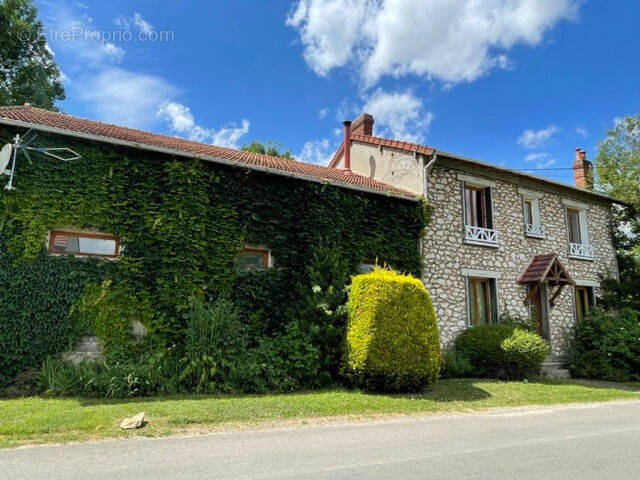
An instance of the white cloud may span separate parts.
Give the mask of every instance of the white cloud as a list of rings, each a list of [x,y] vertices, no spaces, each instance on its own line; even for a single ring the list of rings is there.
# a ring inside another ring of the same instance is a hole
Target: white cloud
[[[154,31],[153,26],[148,22],[137,12],[135,12],[133,20],[135,25],[136,25],[142,34],[149,35]]]
[[[329,108],[323,108],[318,110],[318,117],[321,119],[325,118],[329,112]]]
[[[547,157],[550,155],[546,152],[542,152],[538,153],[533,153],[527,154],[524,158],[525,162],[529,162],[542,159]]]
[[[579,135],[580,137],[585,138],[587,137],[589,133],[587,128],[586,127],[581,125],[575,128],[575,133]]]
[[[379,88],[368,98],[361,110],[373,115],[375,120],[375,135],[386,136],[401,140],[419,143],[424,141],[425,134],[433,118],[433,114],[425,110],[422,100],[417,97],[409,90],[401,92],[387,92]]]
[[[212,143],[218,146],[238,149],[238,141],[249,132],[250,123],[247,119],[243,119],[240,126],[232,123],[218,130],[212,131]]]
[[[85,102],[86,109],[92,112],[94,117],[103,121],[138,128],[151,128],[156,123],[156,113],[160,105],[167,99],[177,94],[178,90],[164,79],[150,75],[137,73],[117,68],[107,68],[85,77],[74,83],[76,97]]]
[[[238,148],[238,140],[248,133],[250,125],[248,120],[243,120],[240,126],[230,124],[217,130],[208,129],[197,124],[189,107],[176,102],[164,102],[157,111],[157,115],[167,121],[171,130],[191,140],[202,142],[208,142],[218,146],[233,148]]]
[[[523,132],[517,139],[517,143],[526,148],[530,149],[538,147],[543,144],[559,131],[558,127],[554,125],[551,125],[543,129],[538,130],[528,129]]]
[[[399,76],[413,74],[441,80],[446,83],[472,81],[494,68],[508,68],[511,63],[506,53],[514,46],[520,44],[534,46],[541,43],[545,34],[561,20],[575,18],[582,0],[309,0],[297,0],[285,22],[297,30],[304,47],[304,57],[309,66],[319,75],[327,75],[332,69],[352,63],[358,68],[367,85],[373,85],[384,75]]]
[[[528,154],[524,157],[525,162],[535,162],[536,168],[541,169],[547,168],[556,163],[556,159],[551,157],[551,155],[547,152],[540,152],[536,153],[532,153]]]
[[[329,140],[325,138],[319,140],[307,141],[304,145],[301,152],[295,155],[296,159],[306,163],[309,163],[321,165],[327,165],[332,157],[335,149],[331,149]]]
[[[354,53],[354,46],[361,40],[362,28],[370,14],[375,13],[377,1],[371,0],[300,0],[291,11],[286,20],[286,24],[297,29],[304,45],[304,57],[311,68],[318,74],[324,76],[333,68],[345,65],[352,57]]]

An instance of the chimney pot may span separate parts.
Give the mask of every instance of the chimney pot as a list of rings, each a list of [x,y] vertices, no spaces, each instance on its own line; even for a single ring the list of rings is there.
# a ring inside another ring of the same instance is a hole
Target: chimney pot
[[[343,122],[344,128],[344,139],[343,143],[344,153],[344,166],[343,171],[348,174],[351,174],[350,163],[351,138],[351,128],[352,122],[347,120]]]
[[[578,187],[588,189],[593,189],[593,178],[592,163],[586,159],[586,151],[576,147],[575,152],[575,159],[572,164],[574,176],[574,184]]]
[[[374,117],[367,113],[363,113],[353,121],[351,130],[353,134],[361,134],[369,136],[372,136],[373,134]]]

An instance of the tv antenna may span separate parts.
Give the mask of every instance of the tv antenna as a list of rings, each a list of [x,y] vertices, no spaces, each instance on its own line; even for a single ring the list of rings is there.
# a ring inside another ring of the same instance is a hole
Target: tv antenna
[[[14,138],[13,143],[9,143],[3,146],[0,150],[0,175],[9,175],[9,181],[5,187],[6,190],[14,190],[13,184],[13,180],[16,173],[16,162],[19,153],[22,153],[29,163],[33,163],[29,152],[33,152],[45,155],[61,161],[73,161],[81,158],[81,155],[68,148],[62,147],[53,147],[51,148],[32,146],[31,145],[38,135],[29,129],[22,137],[18,133]],[[6,169],[11,162],[11,169]]]

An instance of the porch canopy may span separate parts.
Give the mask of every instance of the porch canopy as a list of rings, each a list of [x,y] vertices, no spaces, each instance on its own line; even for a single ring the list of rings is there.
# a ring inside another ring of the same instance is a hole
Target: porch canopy
[[[530,286],[530,290],[524,301],[524,305],[528,305],[530,301],[542,284],[546,283],[551,287],[557,287],[550,297],[550,304],[552,308],[556,299],[560,294],[565,285],[576,285],[564,267],[561,263],[556,254],[545,254],[543,255],[536,255],[532,260],[527,268],[521,275],[518,282],[522,284],[526,284]]]

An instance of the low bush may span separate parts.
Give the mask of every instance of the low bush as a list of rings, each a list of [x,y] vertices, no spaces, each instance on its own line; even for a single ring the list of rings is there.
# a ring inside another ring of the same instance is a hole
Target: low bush
[[[473,367],[475,376],[511,379],[523,378],[538,375],[548,349],[548,345],[540,336],[533,332],[525,330],[510,324],[476,325],[461,333],[454,343],[459,354],[469,359]]]
[[[171,354],[157,354],[152,356],[146,356],[134,362],[130,361],[125,362],[109,361],[92,362],[86,361],[76,364],[70,363],[57,359],[48,358],[44,361],[39,374],[39,383],[40,391],[46,395],[55,396],[72,396],[106,398],[124,398],[172,394],[178,392],[177,371],[177,362],[173,360]]]
[[[435,315],[428,293],[420,280],[410,276],[383,269],[375,269],[369,273],[353,277],[347,301],[348,322],[346,337],[346,358],[345,373],[357,386],[369,390],[394,391],[415,391],[436,380],[440,366],[439,338]]]
[[[605,311],[596,309],[591,311],[586,319],[577,324],[570,352],[569,366],[572,376],[613,381],[621,381],[640,380],[640,324],[638,312],[627,308],[619,310]]]
[[[441,379],[460,378],[473,376],[475,373],[473,366],[467,357],[462,355],[454,349],[447,349],[442,355],[441,366],[439,376]]]

